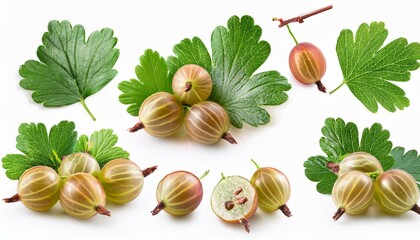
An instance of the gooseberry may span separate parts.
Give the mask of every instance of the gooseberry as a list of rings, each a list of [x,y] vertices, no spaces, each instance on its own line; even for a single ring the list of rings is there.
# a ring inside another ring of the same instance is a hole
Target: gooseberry
[[[58,169],[58,174],[62,177],[67,177],[73,174],[78,173],[87,173],[92,175],[96,177],[100,170],[100,167],[97,161],[93,156],[88,153],[82,152],[77,152],[75,153],[74,153],[64,157]]]
[[[59,198],[60,187],[61,183],[60,176],[52,168],[45,166],[36,166],[30,168],[23,173],[19,180],[17,194],[9,198],[2,199],[7,203],[21,201],[24,206],[32,210],[37,211],[45,211],[49,209],[54,206],[57,202]]]
[[[228,131],[230,126],[230,122],[229,117],[225,109],[217,103],[209,101],[203,101],[192,106],[188,111],[185,117],[185,125],[187,133],[190,137],[199,142],[207,144],[213,144],[219,142],[221,138],[227,141],[232,144],[236,144],[236,141]]]
[[[110,161],[104,165],[99,174],[98,178],[102,185],[106,194],[107,200],[115,203],[122,204],[127,203],[133,200],[141,193],[143,186],[144,181],[144,177],[146,177],[157,169],[157,166],[152,167],[146,169],[142,171],[135,163],[127,159],[116,159]]]
[[[335,183],[332,190],[332,197],[334,202],[338,208],[337,212],[334,214],[333,219],[338,220],[344,213],[353,214],[360,214],[366,211],[372,203],[374,199],[374,191],[373,182],[371,178],[366,174],[360,171],[354,170],[346,173],[339,177]]]
[[[397,169],[393,169],[385,172],[379,175],[376,179],[374,184],[375,192],[375,199],[379,206],[385,211],[391,214],[401,214],[411,210],[419,214],[420,214],[420,208],[417,204],[419,197],[419,189],[416,181],[413,176],[403,170]]]
[[[250,182],[247,179],[240,176],[231,176],[225,177],[222,173],[222,178],[213,190],[211,197],[211,207],[216,216],[226,222],[234,224],[242,223],[248,233],[250,230],[250,225],[249,220],[256,212],[258,205],[258,197],[257,192]]]
[[[61,206],[66,213],[76,218],[83,219],[87,219],[92,217],[98,213],[104,215],[110,216],[111,214],[105,207],[106,201],[106,197],[105,192],[100,182],[96,178],[89,174],[85,173],[77,173],[70,176],[65,180],[61,190],[59,198]]]
[[[182,103],[190,106],[199,102],[207,100],[211,93],[212,89],[212,81],[209,73],[205,69],[200,66],[193,64],[188,64],[178,69],[173,78],[172,83],[172,87],[174,94],[180,101]]]
[[[256,162],[252,160],[255,165],[257,169],[252,176],[250,181],[252,185],[256,189],[258,196],[258,206],[263,210],[267,212],[273,212],[280,209],[287,217],[291,217],[291,213],[286,203],[290,199],[291,191],[290,184],[287,178],[282,172],[275,168],[270,167],[266,167],[260,168]]]
[[[157,215],[162,209],[166,212],[172,215],[177,216],[181,216],[186,215],[190,213],[196,209],[200,205],[203,195],[203,188],[200,179],[193,174],[189,172],[185,171],[176,171],[166,175],[159,183],[157,187],[156,194],[158,205],[151,211],[152,215]],[[208,171],[201,177],[202,178],[207,175]]]
[[[135,132],[139,130],[144,128],[146,132],[153,136],[160,137],[167,137],[174,134],[177,130],[181,127],[183,118],[183,109],[181,104],[177,100],[175,96],[169,93],[165,92],[158,92],[153,94],[144,100],[139,110],[139,118],[140,122],[136,124],[136,125],[129,129],[130,132]]]

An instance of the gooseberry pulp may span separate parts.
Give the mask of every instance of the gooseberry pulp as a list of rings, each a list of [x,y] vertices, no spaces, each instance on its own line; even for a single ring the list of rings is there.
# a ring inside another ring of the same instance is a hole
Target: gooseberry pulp
[[[234,224],[242,223],[248,233],[250,230],[250,225],[249,220],[256,212],[258,205],[258,196],[257,192],[250,182],[246,178],[239,176],[231,176],[225,177],[222,173],[222,178],[215,187],[211,196],[211,207],[216,216],[226,222]]]
[[[291,213],[286,203],[290,199],[291,191],[290,184],[286,176],[282,172],[275,168],[271,167],[266,167],[260,168],[256,162],[252,160],[255,165],[257,169],[252,176],[250,181],[252,185],[256,190],[258,195],[258,207],[267,212],[273,212],[277,210],[281,210],[285,216],[290,217]]]
[[[67,177],[73,174],[78,173],[87,173],[93,175],[93,176],[97,176],[100,170],[100,167],[97,161],[94,157],[87,153],[83,152],[77,152],[64,157],[58,169],[58,174],[62,177]]]
[[[119,204],[124,204],[129,202],[133,200],[138,197],[142,190],[144,181],[144,177],[146,177],[152,173],[157,169],[157,165],[142,171],[135,163],[127,159],[116,159],[110,161],[104,165],[99,174],[98,178],[102,185],[106,194],[107,200]]]
[[[221,138],[227,141],[232,144],[236,144],[236,141],[228,131],[230,126],[230,120],[228,115],[225,109],[217,103],[209,101],[203,101],[192,106],[187,112],[185,119],[185,125],[187,134],[192,138],[197,141],[206,144],[214,144],[220,141]]]
[[[354,170],[344,174],[338,178],[333,187],[332,192],[332,197],[335,204],[338,208],[337,212],[334,214],[333,219],[338,220],[344,213],[353,214],[360,214],[366,211],[372,203],[374,199],[374,191],[373,182],[371,178],[366,174],[360,171]]]
[[[190,105],[190,106],[202,101],[205,101],[210,96],[212,89],[212,81],[209,73],[205,69],[200,66],[193,64],[188,64],[178,69],[173,78],[172,83],[172,87],[174,94],[179,100],[183,104]]]
[[[110,216],[111,214],[105,207],[106,201],[106,197],[105,192],[100,182],[96,178],[89,174],[85,173],[77,173],[70,176],[65,180],[61,190],[59,198],[61,206],[66,213],[73,217],[81,219],[87,219],[92,217],[98,213],[104,215]]]
[[[152,215],[157,215],[162,209],[166,212],[172,215],[177,216],[183,216],[188,214],[194,211],[200,204],[202,200],[203,194],[203,188],[201,183],[200,178],[196,177],[193,173],[186,171],[176,171],[166,175],[159,183],[157,187],[156,194],[158,205],[151,211]],[[202,178],[207,175],[208,171],[203,174]]]
[[[2,199],[7,203],[16,202],[20,201],[26,207],[32,210],[37,211],[47,211],[56,204],[59,198],[60,188],[61,183],[60,176],[52,168],[45,166],[35,166],[25,171],[20,178],[18,184],[18,189],[16,194],[10,198]]]
[[[420,208],[417,204],[419,197],[419,189],[416,181],[413,176],[406,172],[402,170],[398,169],[393,169],[385,172],[379,175],[376,179],[374,184],[375,192],[375,199],[378,204],[382,209],[388,213],[393,214],[402,214],[410,210],[420,214]]]
[[[172,135],[182,126],[183,118],[183,109],[181,104],[177,100],[175,96],[169,93],[165,92],[158,92],[153,94],[144,100],[139,110],[139,118],[140,122],[136,124],[136,125],[129,129],[130,132],[135,132],[139,130],[144,128],[147,133],[153,136],[160,137],[167,137]]]

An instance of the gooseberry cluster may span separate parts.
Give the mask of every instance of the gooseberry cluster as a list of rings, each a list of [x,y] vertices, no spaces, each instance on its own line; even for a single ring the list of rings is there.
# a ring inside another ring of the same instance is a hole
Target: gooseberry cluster
[[[217,103],[207,100],[211,93],[212,89],[212,81],[209,73],[203,67],[193,64],[188,64],[178,69],[173,78],[172,83],[173,94],[165,92],[158,92],[151,95],[144,100],[139,110],[139,122],[128,131],[133,132],[143,129],[150,135],[158,137],[167,137],[175,134],[184,122],[187,134],[193,139],[204,144],[213,144],[219,142],[221,138],[233,144],[237,144],[235,140],[228,131],[230,126],[230,119],[225,109]],[[184,115],[184,106],[188,109]]]
[[[50,167],[44,166],[35,166],[25,171],[19,180],[17,194],[9,198],[3,199],[7,203],[20,201],[28,208],[35,211],[47,211],[55,205],[58,200],[64,211],[71,216],[81,219],[88,219],[99,213],[100,214],[110,216],[111,214],[105,207],[106,201],[122,204],[127,203],[135,199],[140,193],[142,189],[144,178],[156,170],[156,166],[142,170],[133,162],[127,159],[118,159],[112,160],[105,164],[101,169],[96,159],[88,153],[78,152],[65,156],[58,169],[58,173]]]
[[[345,213],[352,214],[360,214],[367,211],[367,210],[375,200],[381,209],[390,214],[401,214],[411,210],[420,214],[420,208],[417,204],[420,195],[418,186],[416,180],[408,173],[399,169],[392,169],[384,172],[381,163],[371,154],[364,152],[355,152],[345,157],[338,166],[338,173],[339,177],[333,186],[332,193],[333,200],[338,208],[332,219],[337,220]]]
[[[256,213],[257,207],[266,212],[273,212],[280,209],[288,218],[292,215],[286,204],[290,197],[291,191],[290,184],[287,178],[282,172],[275,168],[271,167],[260,167],[253,161],[257,168],[250,180],[240,176],[224,176],[222,173],[222,178],[213,190],[211,197],[211,207],[216,216],[226,222],[235,224],[239,223],[243,225],[246,231],[250,232],[250,224],[249,219]]]

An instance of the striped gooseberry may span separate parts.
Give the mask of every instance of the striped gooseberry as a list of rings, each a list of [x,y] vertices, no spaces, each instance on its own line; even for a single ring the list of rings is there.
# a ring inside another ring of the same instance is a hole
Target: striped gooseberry
[[[190,106],[202,101],[205,101],[210,96],[212,89],[212,81],[210,75],[207,70],[200,66],[193,64],[185,65],[178,69],[173,78],[172,83],[172,87],[174,94],[180,101],[182,103]]]
[[[356,214],[360,214],[366,211],[372,203],[374,199],[374,192],[373,181],[367,174],[357,170],[353,170],[346,173],[339,177],[335,183],[332,190],[332,197],[335,204],[338,208],[337,212],[334,214],[333,219],[337,220],[345,213],[356,215]]]
[[[100,170],[100,167],[96,159],[91,155],[87,153],[83,152],[76,152],[64,157],[58,169],[58,174],[62,177],[67,177],[73,174],[78,173],[86,173],[91,174],[96,177]]]
[[[57,203],[59,196],[61,182],[60,177],[52,168],[45,166],[35,166],[25,171],[20,178],[18,184],[18,189],[16,194],[10,198],[2,199],[7,203],[21,201],[24,206],[32,210],[37,211],[45,211],[51,208]]]
[[[292,49],[289,55],[289,67],[294,78],[300,82],[306,84],[311,84],[316,83],[318,90],[325,93],[327,88],[321,83],[321,79],[324,75],[326,71],[326,61],[324,56],[321,50],[313,44],[308,42],[303,42],[299,43],[296,39],[291,30],[288,24],[287,26],[289,33],[292,37],[296,45]]]
[[[259,197],[258,200],[258,207],[267,212],[273,212],[277,210],[281,210],[287,217],[291,217],[291,213],[286,203],[290,199],[291,191],[290,184],[287,178],[282,172],[275,168],[271,167],[266,167],[260,168],[256,162],[252,160],[255,165],[257,169],[252,176],[250,181],[256,190]]]
[[[393,214],[402,214],[410,210],[420,214],[420,208],[417,204],[419,197],[419,190],[417,182],[410,174],[403,170],[397,169],[393,169],[385,172],[379,175],[376,179],[374,184],[375,192],[375,199],[378,204],[382,209],[388,213]]]
[[[383,172],[383,168],[381,163],[380,163],[378,159],[369,153],[365,152],[355,152],[348,155],[340,162],[339,167],[338,175],[340,176],[350,171],[355,170],[361,171],[368,174],[380,174]]]
[[[158,203],[158,205],[151,211],[152,215],[157,215],[162,209],[166,212],[172,215],[177,216],[181,216],[186,215],[190,213],[196,209],[200,205],[203,195],[203,189],[202,184],[200,180],[207,175],[208,171],[207,171],[199,178],[193,174],[187,171],[176,171],[166,175],[159,183],[157,187],[156,196]]]
[[[183,118],[183,109],[182,105],[178,102],[175,96],[169,93],[165,92],[158,92],[151,95],[144,100],[139,110],[139,114],[138,116],[140,121],[136,125],[129,129],[130,132],[135,132],[139,130],[144,128],[147,133],[153,136],[160,137],[167,137],[174,134],[177,130],[181,127]]]
[[[87,219],[92,217],[98,213],[104,215],[110,216],[112,214],[105,208],[106,200],[106,196],[103,188],[100,182],[93,176],[89,174],[85,173],[76,173],[66,178],[62,187],[59,198],[61,206],[66,213],[73,217],[81,219]]]
[[[144,181],[144,177],[146,177],[152,173],[156,170],[157,166],[156,166],[142,170],[133,162],[127,159],[116,159],[110,161],[104,165],[99,174],[98,178],[102,185],[106,194],[107,200],[119,204],[124,204],[129,202],[135,199],[141,193],[143,186]]]
[[[192,106],[187,112],[185,119],[185,124],[187,133],[190,137],[199,142],[207,144],[214,144],[220,141],[221,138],[227,141],[232,144],[236,144],[236,141],[228,131],[230,126],[230,122],[229,117],[225,109],[217,103],[209,101],[203,101]]]
[[[229,176],[227,177],[222,174],[222,179],[218,183],[214,189],[211,196],[211,207],[216,216],[228,223],[236,224],[240,223],[244,226],[246,231],[250,232],[250,225],[249,220],[256,212],[258,205],[258,196],[257,192],[250,182],[246,178],[239,176]]]

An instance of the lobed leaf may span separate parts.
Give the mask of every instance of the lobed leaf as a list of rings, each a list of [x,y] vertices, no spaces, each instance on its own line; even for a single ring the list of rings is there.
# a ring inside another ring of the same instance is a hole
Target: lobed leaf
[[[76,150],[88,151],[98,162],[101,167],[111,160],[119,158],[129,159],[129,153],[121,148],[115,146],[118,140],[118,136],[112,132],[114,131],[110,129],[102,129],[99,131],[94,131],[91,135],[89,140],[85,134],[81,136],[78,141]]]
[[[344,78],[343,83],[337,88],[330,93],[332,93],[346,83],[350,90],[370,112],[378,112],[378,103],[387,110],[391,112],[395,112],[397,108],[401,110],[406,107],[408,107],[410,103],[403,90],[391,81],[403,82],[408,81],[411,76],[410,71],[414,71],[420,67],[420,43],[414,42],[409,44],[405,38],[398,38],[383,46],[388,35],[388,31],[383,22],[373,22],[369,25],[363,22],[359,27],[354,37],[352,30],[346,29],[340,32],[336,47],[337,54]]]
[[[402,147],[396,147],[391,151],[391,155],[394,159],[395,160],[393,165],[390,169],[401,169],[407,172],[413,176],[416,180],[418,184],[418,185],[420,189],[420,156],[416,150],[410,150],[406,152],[404,148]]]
[[[165,59],[159,55],[159,53],[148,48],[140,58],[140,65],[136,66],[135,71],[138,79],[132,79],[129,81],[124,81],[120,83],[118,87],[123,93],[118,97],[121,103],[129,105],[127,112],[133,116],[137,116],[141,105],[146,98],[154,93],[162,91],[172,93],[172,80],[168,78],[168,68]]]
[[[73,26],[67,21],[58,22],[60,21],[53,20],[48,23],[48,32],[44,33],[42,39],[43,45],[38,47],[37,54],[39,61],[35,60],[31,60],[27,61],[20,67],[19,72],[23,78],[20,82],[20,86],[27,90],[33,91],[32,98],[37,103],[41,103],[46,107],[55,107],[73,104],[79,101],[84,105],[88,112],[90,112],[85,105],[84,100],[100,90],[104,87],[116,76],[117,72],[113,67],[119,56],[119,50],[114,48],[118,40],[113,35],[113,31],[107,28],[93,32],[85,42],[85,29],[80,25]]]

